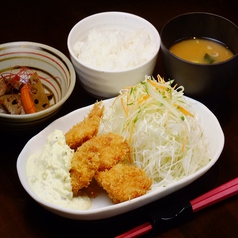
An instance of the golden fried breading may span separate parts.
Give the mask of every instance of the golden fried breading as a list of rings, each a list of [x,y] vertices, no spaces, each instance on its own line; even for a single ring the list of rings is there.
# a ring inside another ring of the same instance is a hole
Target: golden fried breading
[[[106,170],[101,172],[97,172],[94,177],[100,186],[104,188],[107,191],[108,195],[112,200],[115,203],[123,202],[143,195],[151,188],[152,180],[147,177],[144,171],[134,166],[131,166],[126,164],[118,163],[109,170]]]
[[[71,161],[71,167],[70,171],[72,190],[75,197],[80,189],[88,187],[88,186],[93,178],[99,166],[99,154],[98,152],[94,150],[94,148],[89,145],[90,144],[86,142],[80,146],[74,154]]]
[[[102,101],[100,102],[95,103],[91,111],[89,112],[88,117],[84,118],[84,120],[75,125],[65,134],[66,142],[70,148],[75,150],[86,141],[90,139],[94,136],[97,135],[101,119],[103,114],[104,108],[102,105]]]
[[[78,192],[78,196],[82,196],[86,194],[86,195],[91,198],[95,198],[99,195],[98,194],[102,193],[103,188],[99,186],[95,179],[93,178],[89,185],[87,186],[89,187],[83,188]]]
[[[93,137],[90,141],[91,145],[95,150],[99,152],[100,165],[99,166],[98,170],[101,171],[106,170],[104,169],[109,169],[119,162],[127,159],[131,161],[131,152],[130,145],[124,139],[121,135],[110,132],[110,133],[100,135]]]
[[[79,190],[88,186],[97,170],[101,171],[102,170],[109,169],[119,162],[124,160],[130,158],[130,148],[129,144],[125,141],[121,135],[111,133],[95,136],[92,139],[88,140],[78,147],[72,159],[70,172],[71,174],[71,181],[73,193],[76,195]]]

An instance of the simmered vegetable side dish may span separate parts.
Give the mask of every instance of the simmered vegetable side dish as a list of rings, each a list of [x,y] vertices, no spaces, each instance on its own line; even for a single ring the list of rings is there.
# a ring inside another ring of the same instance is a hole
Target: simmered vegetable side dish
[[[28,68],[23,67],[16,73],[4,73],[0,75],[0,113],[13,114],[28,114],[38,112],[50,107],[50,99],[53,95],[46,93],[43,85],[41,82],[39,75],[35,72]]]

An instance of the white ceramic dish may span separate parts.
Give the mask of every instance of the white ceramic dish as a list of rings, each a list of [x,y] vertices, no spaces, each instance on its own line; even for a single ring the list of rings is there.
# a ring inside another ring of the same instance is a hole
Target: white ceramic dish
[[[223,149],[224,143],[224,134],[217,119],[211,111],[201,103],[189,98],[188,99],[200,115],[201,119],[201,126],[210,144],[209,147],[211,157],[211,161],[203,168],[190,176],[180,180],[165,187],[158,188],[150,191],[146,194],[138,198],[118,204],[113,204],[107,196],[106,194],[102,193],[92,201],[92,207],[88,210],[81,211],[66,209],[46,202],[39,198],[30,187],[26,172],[26,164],[30,155],[41,149],[41,148],[46,142],[47,136],[55,130],[53,129],[59,129],[66,133],[72,126],[83,119],[91,109],[92,105],[72,112],[67,115],[56,120],[29,141],[22,150],[17,161],[17,170],[20,181],[25,190],[31,197],[45,208],[58,215],[72,219],[91,220],[107,218],[124,213],[142,206],[166,196],[186,186],[201,176],[211,168],[218,159]],[[110,105],[114,99],[104,100],[105,107],[106,106]]]
[[[156,28],[148,21],[136,15],[124,12],[102,12],[86,17],[73,26],[68,36],[67,42],[70,58],[78,76],[79,81],[86,91],[97,98],[103,99],[113,97],[118,95],[120,90],[124,87],[134,85],[143,80],[144,80],[145,75],[152,75],[157,61],[157,58],[160,47],[160,36]],[[143,63],[132,68],[121,70],[104,70],[91,67],[77,58],[73,49],[74,46],[77,41],[85,41],[91,29],[97,29],[102,31],[114,30],[130,31],[135,31],[139,29],[146,29],[148,32],[152,41],[156,46],[154,53]]]

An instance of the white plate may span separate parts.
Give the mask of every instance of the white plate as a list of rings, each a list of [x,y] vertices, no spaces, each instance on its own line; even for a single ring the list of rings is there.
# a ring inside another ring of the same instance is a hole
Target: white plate
[[[75,210],[63,208],[46,202],[39,198],[32,190],[29,184],[26,172],[26,167],[27,161],[30,155],[41,149],[41,148],[46,142],[47,136],[55,130],[53,129],[59,129],[66,132],[75,124],[84,119],[84,118],[92,108],[92,105],[74,111],[56,120],[38,134],[31,139],[30,139],[21,152],[17,161],[17,170],[20,181],[22,185],[29,195],[36,201],[50,211],[61,216],[73,219],[91,220],[107,218],[127,212],[142,206],[168,195],[186,186],[201,176],[211,168],[218,159],[223,149],[224,143],[224,134],[217,119],[209,109],[199,102],[189,98],[187,99],[193,106],[201,118],[201,127],[207,138],[209,143],[209,152],[211,156],[211,160],[204,168],[189,176],[176,182],[172,183],[165,187],[153,189],[143,196],[118,204],[113,204],[104,192],[94,199],[92,201],[92,207],[88,210]],[[103,102],[106,107],[110,105],[114,99],[110,99]]]

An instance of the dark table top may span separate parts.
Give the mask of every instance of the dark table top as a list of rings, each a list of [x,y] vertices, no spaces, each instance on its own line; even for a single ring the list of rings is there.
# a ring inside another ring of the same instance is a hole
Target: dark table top
[[[238,25],[238,8],[233,0],[203,0],[197,1],[179,0],[168,0],[164,1],[156,0],[145,1],[141,0],[122,1],[116,0],[103,0],[99,1],[81,0],[51,0],[31,1],[23,0],[19,1],[3,0],[0,5],[0,26],[1,32],[0,43],[15,41],[32,41],[47,44],[58,49],[68,56],[68,52],[66,43],[68,34],[73,25],[83,18],[92,14],[104,11],[124,11],[136,14],[149,20],[160,32],[164,24],[173,17],[185,12],[202,11],[211,12],[226,17]],[[113,237],[139,224],[147,218],[146,209],[142,211],[138,209],[130,213],[107,219],[95,221],[76,221],[60,217],[49,212],[36,203],[25,191],[19,181],[16,169],[16,162],[18,155],[26,143],[31,137],[46,125],[43,125],[28,134],[23,133],[19,135],[0,132],[0,223],[0,237],[109,237]],[[238,173],[238,120],[238,99],[237,95],[238,77],[233,82],[224,100],[214,112],[220,122],[225,135],[225,144],[224,149],[219,159],[209,172],[187,187],[175,194],[183,195],[189,199],[193,198],[236,177]],[[238,231],[238,197],[235,196],[196,213],[193,219],[167,231],[156,237],[174,237],[184,238],[197,237],[201,238],[220,237],[237,237]],[[57,115],[56,118],[78,108],[94,103],[96,99],[88,95],[77,82],[74,92]],[[155,70],[155,74],[165,75],[160,55]],[[148,233],[145,237],[151,237]]]

